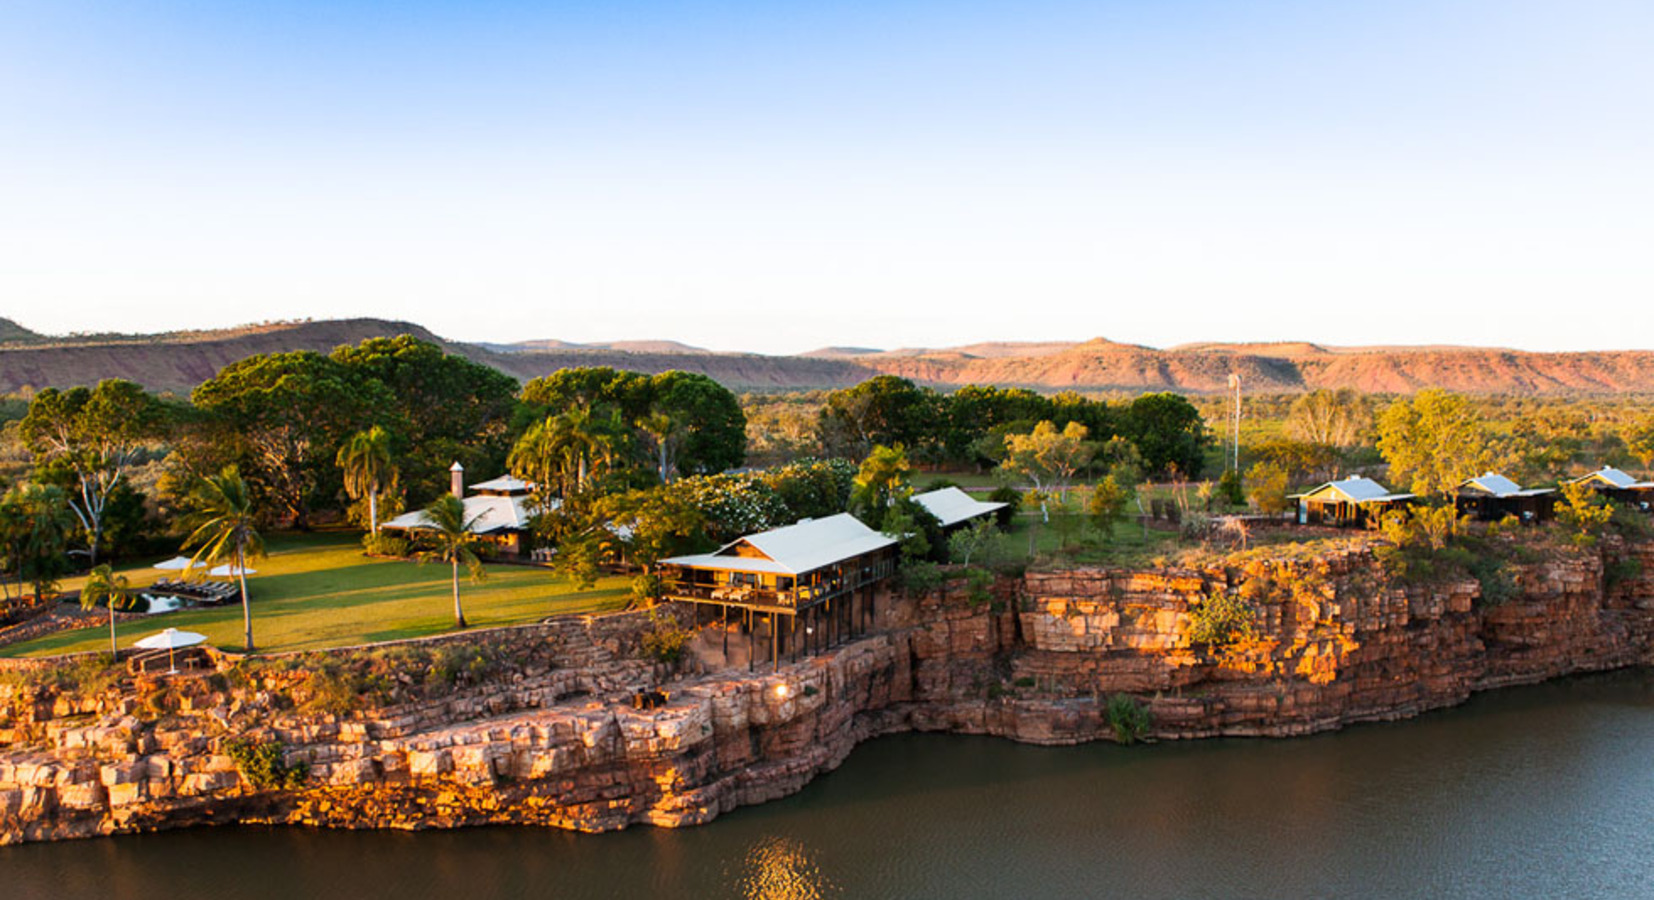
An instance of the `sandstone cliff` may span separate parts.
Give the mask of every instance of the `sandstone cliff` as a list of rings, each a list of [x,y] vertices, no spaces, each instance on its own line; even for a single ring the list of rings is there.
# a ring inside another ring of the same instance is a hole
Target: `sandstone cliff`
[[[448,637],[443,642],[475,644],[512,663],[500,676],[446,696],[404,696],[396,703],[338,715],[293,708],[324,661],[316,653],[249,678],[238,670],[77,695],[40,676],[0,689],[0,844],[224,822],[302,823],[327,826],[417,828],[512,822],[588,830],[703,823],[730,809],[788,794],[841,763],[861,740],[906,729],[988,734],[1045,744],[1109,739],[1108,697],[1127,692],[1149,707],[1154,738],[1305,734],[1353,722],[1399,718],[1460,702],[1472,692],[1579,672],[1650,663],[1654,640],[1654,544],[1610,543],[1599,551],[1554,548],[1514,570],[1515,598],[1494,605],[1472,580],[1416,585],[1394,583],[1380,573],[1367,547],[1342,545],[1303,559],[1247,554],[1198,571],[1040,571],[995,585],[993,600],[974,603],[959,587],[913,602],[887,604],[873,633],[774,672],[666,670],[639,657],[643,617],[631,614]],[[1244,597],[1258,612],[1252,638],[1217,649],[1189,640],[1191,611],[1213,593]],[[235,739],[276,747],[280,764],[304,775],[293,787],[257,787],[228,751]],[[671,693],[665,707],[644,712],[627,703],[635,689],[657,685]]]

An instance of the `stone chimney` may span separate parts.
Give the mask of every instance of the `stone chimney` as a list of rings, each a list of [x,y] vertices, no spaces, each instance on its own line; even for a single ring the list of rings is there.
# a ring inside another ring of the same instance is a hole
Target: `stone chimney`
[[[465,487],[464,474],[464,467],[456,460],[450,468],[451,478],[451,493],[455,497],[463,500]]]

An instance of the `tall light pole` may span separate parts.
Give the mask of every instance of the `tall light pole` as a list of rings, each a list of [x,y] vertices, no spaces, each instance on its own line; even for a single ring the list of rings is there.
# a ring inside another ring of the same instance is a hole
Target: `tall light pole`
[[[1233,463],[1235,472],[1239,476],[1239,434],[1241,411],[1241,379],[1237,373],[1231,373],[1228,378],[1228,386],[1233,389],[1234,405],[1232,423]]]

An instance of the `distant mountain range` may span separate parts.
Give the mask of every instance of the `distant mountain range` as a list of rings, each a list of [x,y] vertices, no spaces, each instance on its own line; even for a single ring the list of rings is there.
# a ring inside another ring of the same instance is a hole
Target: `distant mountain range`
[[[89,384],[108,377],[128,378],[156,390],[187,391],[227,364],[254,354],[305,349],[323,352],[370,337],[410,333],[524,380],[570,366],[603,365],[652,372],[677,369],[704,373],[737,391],[844,387],[885,372],[944,388],[971,383],[1029,387],[1041,390],[1219,392],[1233,373],[1251,392],[1295,392],[1321,387],[1353,387],[1364,391],[1406,393],[1430,386],[1466,392],[1519,394],[1654,393],[1654,350],[1542,353],[1478,347],[1336,347],[1300,342],[1249,344],[1201,343],[1162,349],[1097,339],[1083,342],[985,343],[941,349],[830,347],[795,356],[715,352],[669,340],[575,343],[556,340],[471,344],[445,340],[412,323],[375,319],[355,319],[269,323],[220,330],[141,335],[46,336],[0,317],[0,393],[31,387]]]

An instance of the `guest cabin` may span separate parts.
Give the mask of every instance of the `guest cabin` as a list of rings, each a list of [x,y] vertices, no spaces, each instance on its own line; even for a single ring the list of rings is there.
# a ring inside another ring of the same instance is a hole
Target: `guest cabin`
[[[749,667],[758,654],[756,633],[759,625],[768,625],[771,661],[777,668],[784,653],[810,652],[869,627],[873,619],[876,587],[896,572],[896,541],[868,527],[849,514],[838,514],[742,537],[710,553],[661,559],[663,598],[695,604],[713,610],[723,619],[726,656],[730,619],[736,616],[749,641]]]
[[[1374,480],[1359,476],[1354,476],[1341,480],[1326,483],[1308,492],[1293,497],[1298,501],[1297,520],[1299,524],[1317,524],[1344,527],[1374,527],[1387,510],[1406,508],[1415,499],[1415,495],[1407,493],[1393,493]]]
[[[1552,517],[1556,490],[1547,488],[1522,489],[1516,482],[1500,474],[1490,472],[1462,482],[1456,490],[1455,504],[1458,514],[1484,521],[1500,521],[1510,515],[1525,523],[1542,522]]]
[[[493,553],[507,557],[522,556],[530,520],[538,508],[532,495],[533,484],[508,475],[471,485],[469,496],[464,482],[464,467],[456,461],[451,468],[451,493],[462,500],[467,528],[488,544]],[[382,530],[403,532],[412,538],[420,530],[431,530],[433,526],[423,510],[415,510],[396,517],[382,524]]]
[[[1564,483],[1569,484],[1586,483],[1608,500],[1632,506],[1645,512],[1654,511],[1654,482],[1639,480],[1617,468],[1606,466],[1596,471]]]
[[[992,517],[1009,504],[976,500],[958,487],[947,487],[915,495],[911,498],[929,512],[939,521],[945,532],[969,526],[984,519]]]

